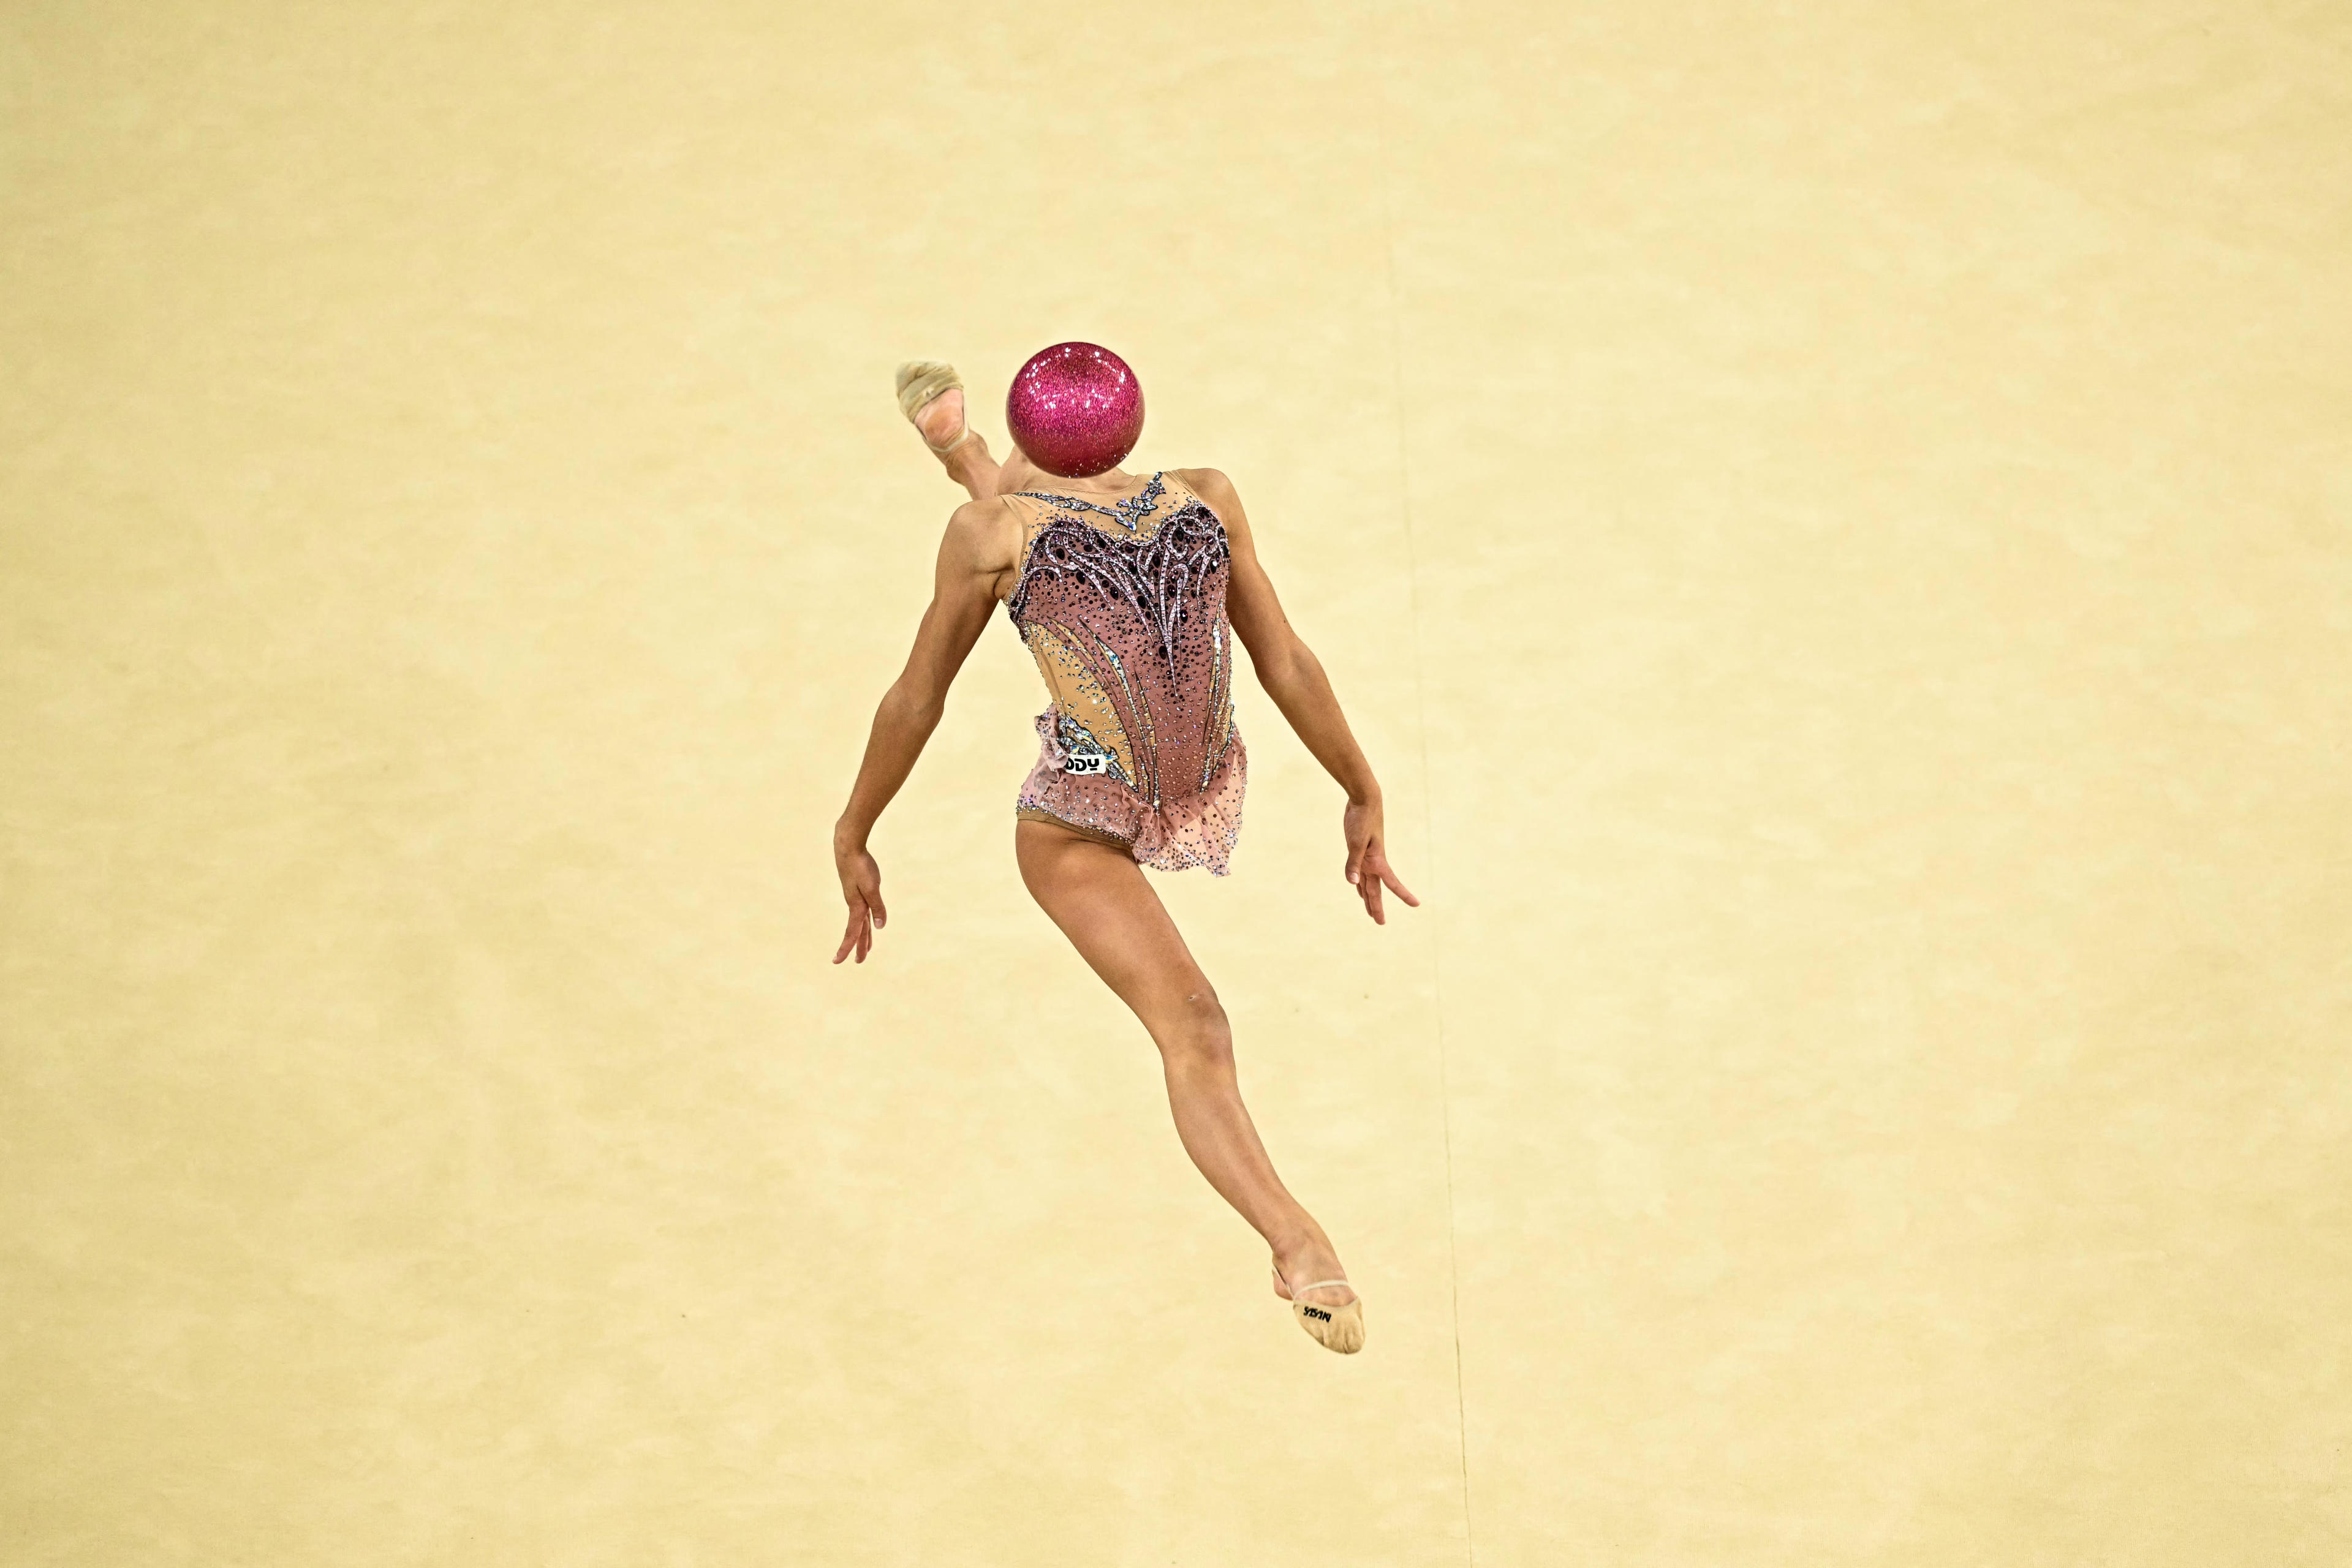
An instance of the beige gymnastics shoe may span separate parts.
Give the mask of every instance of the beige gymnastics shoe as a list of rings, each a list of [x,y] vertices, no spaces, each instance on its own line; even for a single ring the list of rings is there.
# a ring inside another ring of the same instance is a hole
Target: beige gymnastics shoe
[[[1335,1279],[1291,1290],[1276,1270],[1274,1276],[1277,1293],[1289,1301],[1295,1317],[1304,1331],[1328,1349],[1345,1355],[1359,1353],[1365,1343],[1366,1330],[1361,1300],[1346,1279]],[[1327,1306],[1300,1300],[1307,1291],[1331,1288],[1348,1289],[1352,1299],[1341,1306]]]
[[[900,364],[896,373],[896,392],[902,413],[911,424],[924,407],[949,391],[961,390],[963,384],[951,365],[940,361],[915,361]],[[958,434],[943,445],[935,445],[924,435],[925,445],[942,459],[963,444],[977,437],[965,418]]]

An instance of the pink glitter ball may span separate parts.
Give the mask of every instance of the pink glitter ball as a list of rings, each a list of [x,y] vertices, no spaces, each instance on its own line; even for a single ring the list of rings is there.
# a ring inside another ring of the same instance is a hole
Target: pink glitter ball
[[[1013,439],[1037,466],[1063,477],[1092,476],[1116,467],[1132,450],[1142,430],[1144,405],[1139,383],[1126,362],[1112,351],[1093,343],[1072,341],[1055,345],[1034,355],[1014,376],[1007,397],[1006,418]]]

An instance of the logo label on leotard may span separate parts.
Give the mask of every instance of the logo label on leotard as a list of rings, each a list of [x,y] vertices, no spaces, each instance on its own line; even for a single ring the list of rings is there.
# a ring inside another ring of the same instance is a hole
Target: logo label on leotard
[[[1062,771],[1074,775],[1103,775],[1123,779],[1114,754],[1105,747],[1081,724],[1064,715],[1057,724],[1058,739],[1063,757]]]

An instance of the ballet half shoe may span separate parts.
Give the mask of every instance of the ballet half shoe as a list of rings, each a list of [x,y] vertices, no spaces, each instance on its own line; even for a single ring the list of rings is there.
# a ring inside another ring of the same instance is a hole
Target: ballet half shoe
[[[896,373],[896,393],[903,415],[911,424],[922,408],[949,391],[962,389],[963,384],[951,365],[940,361],[915,361],[899,365]],[[934,454],[943,458],[966,442],[977,438],[966,418],[957,434],[943,445],[932,444],[927,435],[923,437],[925,444]]]
[[[1350,1282],[1342,1279],[1316,1282],[1293,1291],[1284,1285],[1293,1314],[1303,1330],[1326,1348],[1340,1354],[1353,1354],[1361,1350],[1367,1335],[1360,1295],[1356,1294]],[[1346,1288],[1353,1299],[1339,1306],[1305,1302],[1301,1298],[1308,1291],[1328,1288]]]

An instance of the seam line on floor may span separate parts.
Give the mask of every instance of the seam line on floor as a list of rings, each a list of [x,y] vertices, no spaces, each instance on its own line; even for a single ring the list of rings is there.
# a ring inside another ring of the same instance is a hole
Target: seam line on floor
[[[1414,533],[1402,347],[1402,300],[1398,271],[1396,210],[1385,127],[1387,103],[1382,101],[1372,118],[1381,190],[1399,482],[1399,502],[1407,554],[1408,609],[1424,836],[1433,869],[1441,862],[1435,834],[1429,747],[1425,668],[1421,633],[1419,561]],[[1432,997],[1434,1009],[1442,1143],[1446,1187],[1449,1303],[1455,1369],[1457,1433],[1465,1552],[1470,1568],[1475,1568],[1475,1542],[1471,1503],[1459,1297],[1459,1263],[1451,1138],[1451,1111],[1443,981],[1443,918],[1433,920],[1430,938]],[[1386,52],[1378,65],[1384,101],[1388,78]]]

